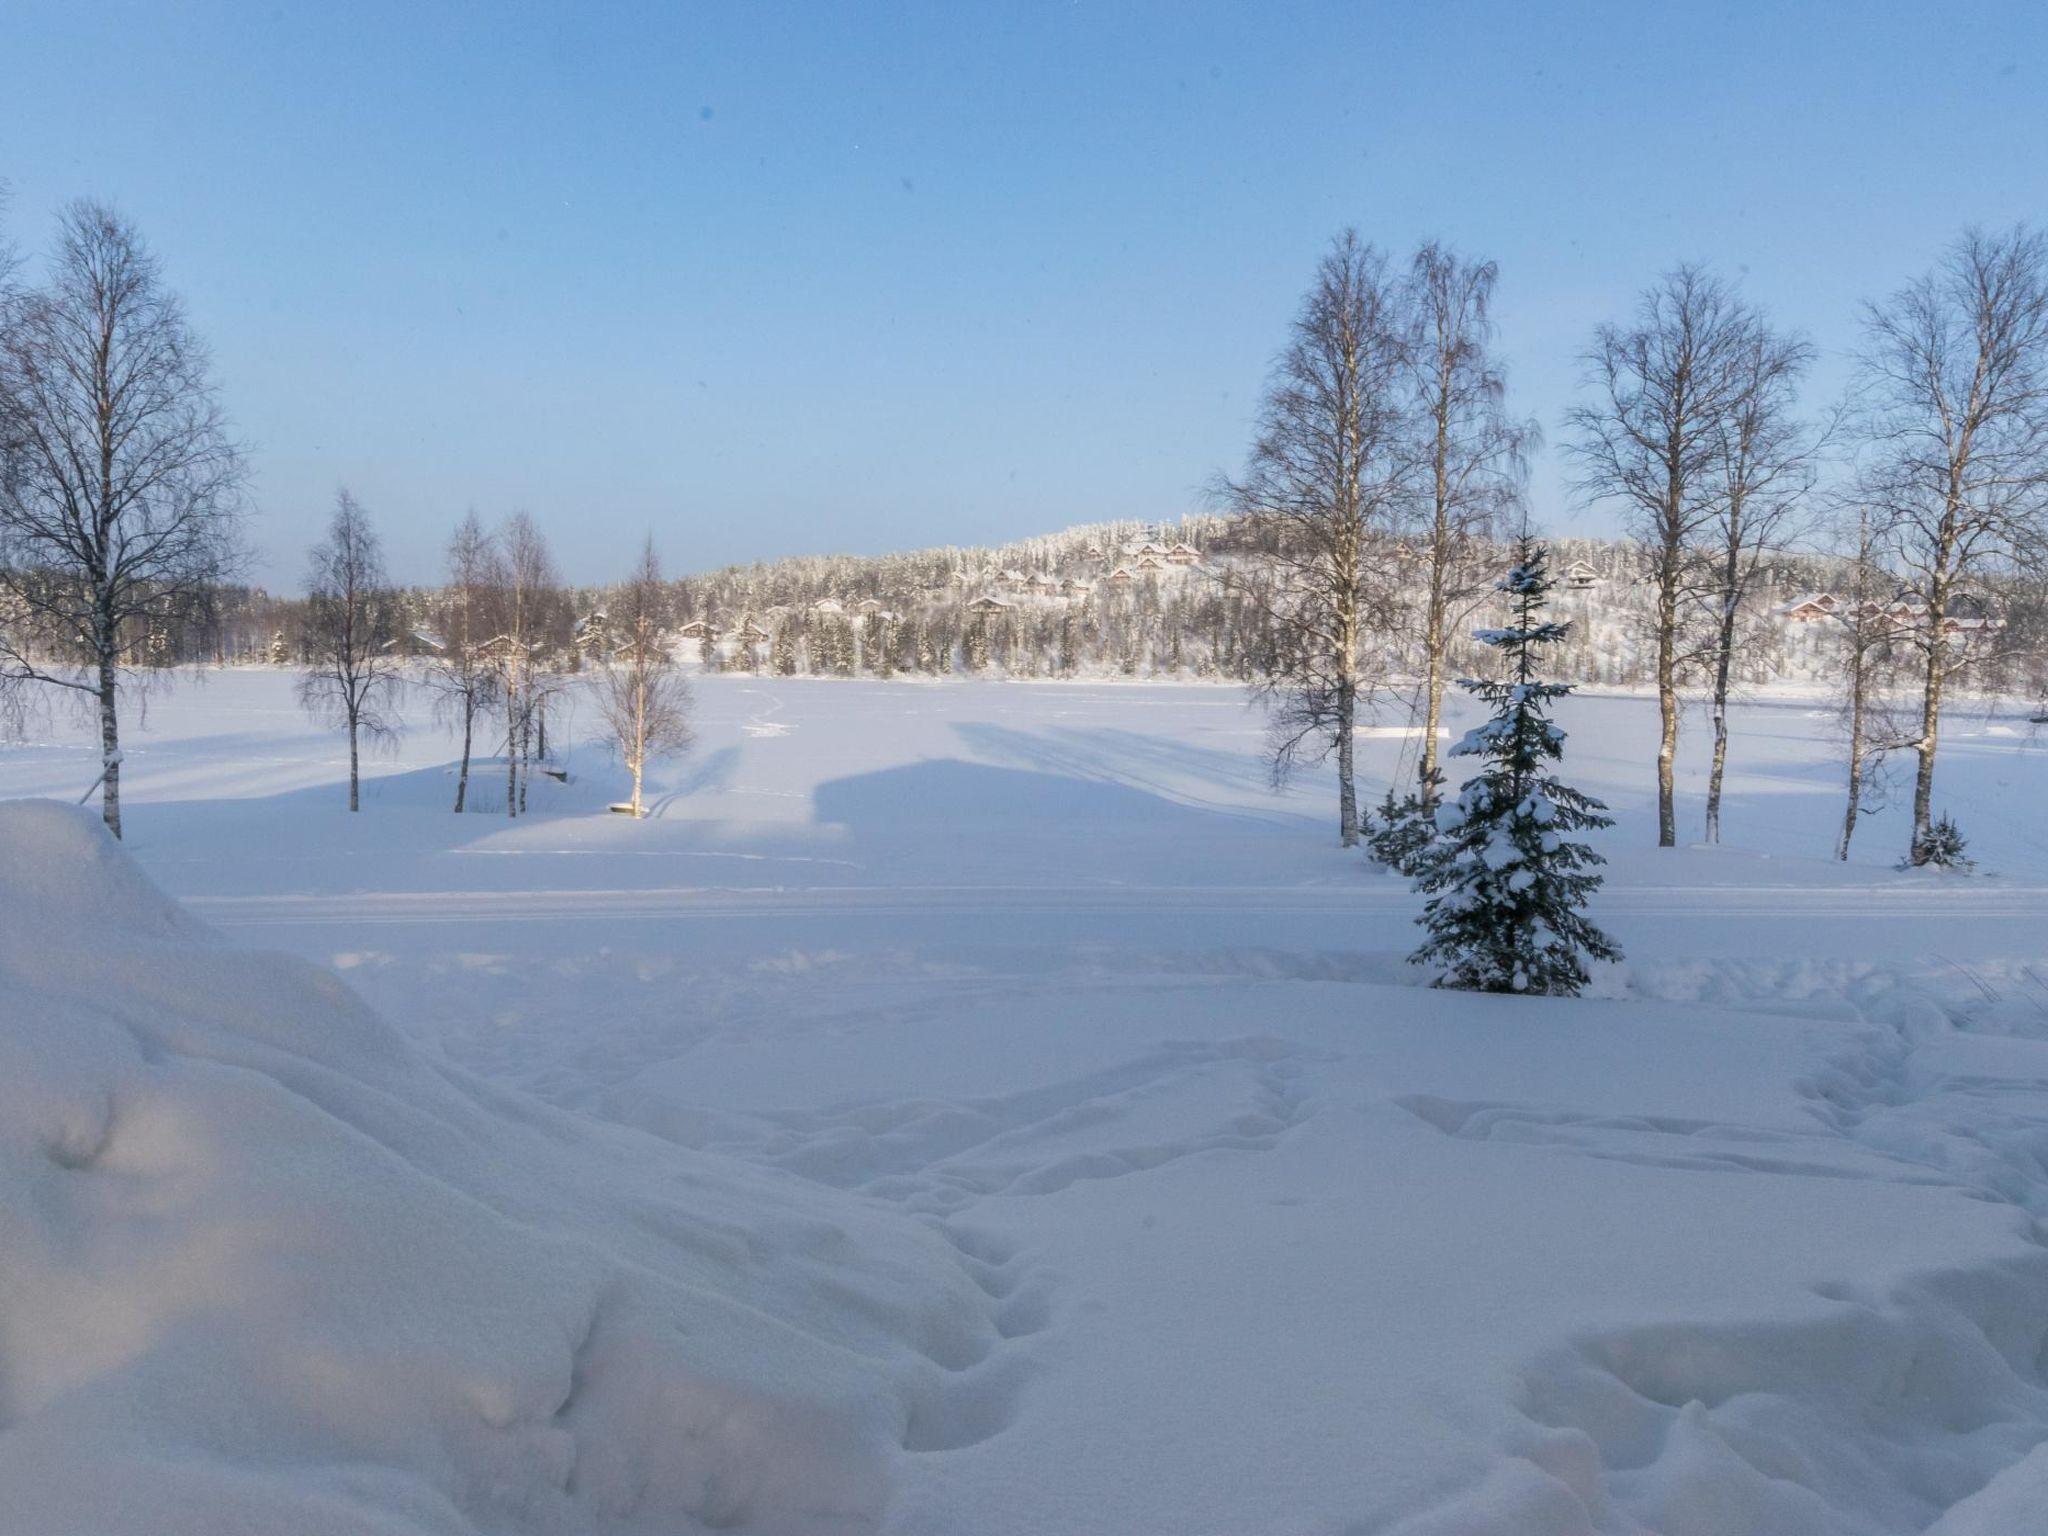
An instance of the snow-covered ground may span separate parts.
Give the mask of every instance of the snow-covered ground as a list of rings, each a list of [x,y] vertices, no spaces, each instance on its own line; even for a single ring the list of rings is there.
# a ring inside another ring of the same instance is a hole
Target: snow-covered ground
[[[1841,798],[1825,708],[1778,695],[1739,708],[1722,849],[1650,848],[1653,706],[1637,697],[1569,701],[1567,775],[1616,809],[1599,916],[1630,953],[1583,1002],[1433,994],[1406,966],[1415,898],[1336,847],[1328,781],[1267,788],[1257,716],[1225,688],[700,679],[698,748],[655,774],[652,820],[603,815],[618,776],[587,741],[525,820],[448,815],[450,743],[422,721],[346,815],[338,743],[304,724],[283,674],[248,670],[158,699],[127,750],[128,844],[113,853],[82,814],[0,807],[0,1531],[769,1532],[1785,1536],[2028,1536],[2048,1516],[2048,750],[2016,719],[1957,719],[1939,785],[1984,867],[1968,879],[1896,872],[1903,816],[1869,817],[1852,864],[1830,860]],[[97,770],[81,735],[0,751],[0,795],[76,797]],[[1389,730],[1363,743],[1374,794],[1411,742]]]

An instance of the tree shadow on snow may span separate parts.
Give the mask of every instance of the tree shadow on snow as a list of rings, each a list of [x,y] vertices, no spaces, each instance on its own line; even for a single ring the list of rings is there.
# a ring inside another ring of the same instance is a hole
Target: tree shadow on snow
[[[1258,756],[1197,746],[1179,739],[1120,729],[1058,727],[1034,733],[978,722],[960,722],[952,728],[977,755],[1075,779],[1136,787],[1185,803],[1200,797],[1174,791],[1175,782],[1268,799],[1272,792],[1266,763]],[[1301,820],[1299,813],[1274,804],[1270,806],[1230,805],[1228,813],[1261,820]]]

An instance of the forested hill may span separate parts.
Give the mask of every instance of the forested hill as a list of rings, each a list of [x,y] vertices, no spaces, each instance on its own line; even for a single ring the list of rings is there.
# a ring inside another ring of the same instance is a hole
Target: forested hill
[[[1015,677],[1116,676],[1246,681],[1264,674],[1282,642],[1253,593],[1264,562],[1243,521],[1195,515],[1175,523],[1113,522],[1080,526],[995,546],[949,546],[872,556],[799,556],[677,577],[670,584],[680,654],[712,668],[826,676],[969,673]],[[1651,656],[1654,588],[1642,580],[1638,548],[1624,540],[1558,539],[1552,545],[1561,617],[1573,627],[1553,659],[1566,681],[1623,684],[1646,681]],[[1834,625],[1791,618],[1783,611],[1802,597],[1846,587],[1844,571],[1820,556],[1786,553],[1767,557],[1745,598],[1735,680],[1746,685],[1825,672],[1840,638]],[[150,659],[169,663],[298,662],[302,648],[303,603],[250,589],[217,589],[197,612],[151,637]],[[1401,679],[1418,670],[1425,565],[1422,547],[1394,542],[1378,553],[1386,578],[1365,662],[1374,677]],[[1492,620],[1490,584],[1506,562],[1505,550],[1479,543],[1462,556],[1456,580],[1472,594],[1455,606],[1449,660],[1452,675],[1487,668],[1489,660],[1468,634]],[[606,586],[547,591],[538,634],[570,666],[615,594]],[[449,595],[438,587],[410,587],[394,594],[396,634],[433,634],[443,628]],[[1691,617],[1703,643],[1712,611],[1705,569]]]
[[[1227,517],[1199,516],[1168,524],[1121,522],[1085,525],[992,547],[950,546],[876,556],[799,556],[689,576],[675,582],[679,623],[711,666],[826,675],[973,672],[1029,677],[1096,675],[1246,680],[1261,674],[1277,638],[1247,589],[1256,577],[1260,551],[1247,547],[1244,525]],[[1646,677],[1653,589],[1639,581],[1636,550],[1623,541],[1561,539],[1552,543],[1555,570],[1572,573],[1559,597],[1573,631],[1555,659],[1571,681],[1631,683]],[[1828,561],[1788,554],[1769,561],[1753,587],[1742,666],[1745,682],[1812,673],[1824,664],[1831,640],[1826,627],[1787,620],[1778,609],[1829,584]],[[1422,599],[1420,551],[1396,544],[1390,551],[1389,596],[1369,659],[1373,671],[1396,677],[1413,670],[1421,650],[1413,619]],[[1486,659],[1466,635],[1490,618],[1490,577],[1505,553],[1476,546],[1462,578],[1473,589],[1452,647],[1453,670],[1482,668]],[[602,606],[603,592],[583,594],[586,606]]]

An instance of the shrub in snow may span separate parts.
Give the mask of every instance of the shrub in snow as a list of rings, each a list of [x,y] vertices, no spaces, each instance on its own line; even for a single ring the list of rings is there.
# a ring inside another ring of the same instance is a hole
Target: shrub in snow
[[[1435,814],[1440,798],[1441,774],[1433,770],[1425,786],[1397,799],[1392,785],[1378,808],[1368,808],[1363,818],[1363,836],[1370,857],[1377,863],[1410,878],[1420,874],[1436,837]]]
[[[1974,860],[1966,856],[1966,840],[1950,816],[1945,812],[1916,838],[1905,867],[1920,867],[1929,866],[1966,871],[1975,868]]]
[[[1603,804],[1557,781],[1545,768],[1561,757],[1565,733],[1545,717],[1548,704],[1572,689],[1534,680],[1535,649],[1561,640],[1568,626],[1541,619],[1551,585],[1545,548],[1523,537],[1517,562],[1497,589],[1510,594],[1516,612],[1513,628],[1480,631],[1475,638],[1506,655],[1508,678],[1502,681],[1461,680],[1460,687],[1491,704],[1493,717],[1464,737],[1450,755],[1484,758],[1486,767],[1436,812],[1436,841],[1423,858],[1416,889],[1430,896],[1420,919],[1430,934],[1410,960],[1443,967],[1435,985],[1472,990],[1576,995],[1588,981],[1585,959],[1618,960],[1621,951],[1580,910],[1601,879],[1588,869],[1605,861],[1567,833],[1612,825]]]

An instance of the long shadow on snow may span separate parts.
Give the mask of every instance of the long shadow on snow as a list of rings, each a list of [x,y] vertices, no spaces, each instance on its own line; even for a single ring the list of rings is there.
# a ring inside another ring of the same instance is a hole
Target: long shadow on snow
[[[821,784],[814,792],[814,818],[842,829],[846,854],[873,870],[894,864],[945,881],[1003,884],[1212,884],[1299,878],[1305,861],[1324,851],[1313,837],[1276,835],[1274,818],[1190,805],[1120,782],[942,759],[879,770]],[[1306,817],[1286,816],[1304,834],[1312,827]]]

